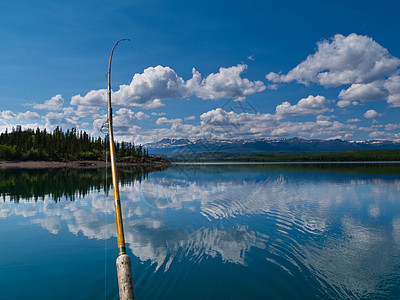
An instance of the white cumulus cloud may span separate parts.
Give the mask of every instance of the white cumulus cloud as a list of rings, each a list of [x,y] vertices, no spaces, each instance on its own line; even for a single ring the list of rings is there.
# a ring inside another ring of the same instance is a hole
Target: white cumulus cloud
[[[288,102],[284,102],[276,107],[276,113],[279,115],[286,115],[290,116],[299,115],[317,115],[331,110],[329,107],[329,101],[324,97],[319,95],[315,96],[310,95],[306,98],[301,99],[296,105],[292,105]]]
[[[246,78],[241,78],[241,74],[247,69],[247,65],[243,64],[227,68],[221,67],[218,73],[212,73],[202,80],[200,73],[195,69],[192,70],[193,76],[187,83],[189,87],[196,96],[202,99],[212,99],[233,98],[242,99],[246,96],[264,91],[266,88],[265,84],[261,81],[251,81]]]
[[[352,84],[348,89],[340,91],[339,98],[346,101],[359,100],[363,101],[363,102],[367,101],[371,101],[382,100],[386,99],[387,93],[383,89],[384,81],[380,80],[365,84]]]
[[[7,111],[2,111],[0,115],[1,115],[1,119],[3,122],[6,121],[35,121],[39,119],[40,119],[40,115],[36,112],[27,111],[22,113],[15,113],[10,110],[5,110]]]
[[[343,100],[339,100],[336,105],[337,106],[340,108],[344,108],[358,105],[360,103],[356,101]]]
[[[41,110],[60,110],[62,107],[64,103],[64,100],[61,94],[57,94],[50,99],[43,102],[45,103],[41,104],[37,104],[33,105],[33,108]]]
[[[99,90],[93,90],[89,92],[84,96],[82,96],[79,94],[72,97],[71,100],[70,104],[73,105],[78,105],[96,107],[106,107],[107,105],[107,94],[108,94],[106,89],[101,89]]]
[[[348,119],[347,122],[350,123],[354,123],[361,122],[361,120],[357,118],[351,118],[353,119]]]
[[[387,102],[393,107],[400,107],[400,77],[399,75],[396,75],[392,76],[385,82],[384,87],[389,93],[389,97],[388,95]]]
[[[369,83],[385,77],[394,73],[400,65],[400,60],[389,53],[387,49],[375,42],[372,38],[354,33],[347,36],[338,34],[329,40],[320,41],[317,45],[317,51],[313,54],[309,55],[306,60],[301,63],[291,70],[286,75],[282,75],[272,72],[265,77],[269,80],[276,83],[281,82],[290,82],[295,81],[307,85],[311,83],[316,83],[326,87],[333,87],[346,84],[361,83]]]
[[[188,89],[184,80],[176,74],[174,70],[168,67],[159,66],[146,68],[142,74],[135,74],[130,84],[128,85],[121,85],[118,91],[115,92],[114,98],[114,102],[118,105],[139,107],[145,105],[154,104],[156,100],[182,98],[190,96],[190,90]]]
[[[146,68],[143,73],[134,75],[129,85],[121,85],[117,91],[112,93],[112,105],[128,107],[140,107],[149,109],[153,109],[163,107],[162,99],[182,98],[190,95],[190,92],[186,85],[185,81],[176,74],[171,68],[158,65],[159,66]],[[71,101],[71,105],[100,106],[107,106],[108,92],[105,88],[99,90],[93,90],[89,92],[84,96],[78,95],[72,97]]]
[[[200,117],[202,126],[203,125],[224,126],[235,125],[235,126],[239,125],[247,129],[249,124],[253,125],[256,123],[260,123],[273,122],[281,119],[282,117],[271,114],[265,113],[267,114],[257,113],[253,114],[249,113],[243,113],[227,112],[220,108],[203,113]]]
[[[56,127],[59,126],[64,129],[71,128],[75,127],[76,128],[78,124],[76,120],[76,119],[66,115],[63,113],[49,112],[44,116],[45,122],[45,127],[51,129]]]
[[[380,117],[383,115],[379,113],[378,113],[374,110],[370,109],[372,110],[369,110],[364,113],[364,117],[368,119],[374,119],[378,117]]]
[[[125,108],[122,108],[117,111],[116,110],[116,115],[113,119],[113,122],[116,127],[129,127],[133,125],[133,123],[149,118],[150,117],[146,114],[140,111],[136,113],[129,109]]]
[[[139,112],[135,112],[130,109],[124,108],[120,108],[122,109],[117,110],[113,118],[113,124],[116,134],[127,134],[132,128],[136,126],[135,124],[138,122],[149,118],[150,116],[140,111]],[[108,117],[104,115],[105,116],[100,116],[93,121],[93,126],[98,132],[105,123]]]
[[[186,81],[177,75],[175,71],[169,67],[159,66],[146,68],[142,73],[135,74],[129,85],[121,85],[118,90],[112,93],[112,101],[114,105],[128,107],[139,107],[147,109],[156,109],[164,106],[162,100],[169,99],[181,99],[195,95],[202,99],[213,99],[232,98],[243,99],[245,96],[260,92],[266,89],[265,84],[261,81],[251,81],[240,76],[248,66],[242,64],[227,68],[220,68],[218,73],[212,73],[203,79],[200,73],[193,68],[192,72],[193,74],[192,78]],[[104,89],[90,91],[85,96],[76,95],[71,98],[70,105],[97,107],[103,107],[107,106],[108,91]]]
[[[196,117],[194,116],[187,116],[189,117],[185,117],[184,120],[187,121],[191,121],[196,119]]]
[[[35,121],[39,119],[40,119],[40,115],[36,112],[27,111],[23,113],[18,113],[16,117],[17,120],[31,121]]]
[[[16,118],[16,114],[14,113],[10,110],[5,110],[7,111],[2,111],[1,113],[1,117],[3,121],[5,120],[9,121],[7,120],[12,120]]]
[[[168,125],[176,123],[181,123],[182,121],[182,119],[181,118],[173,119],[168,119],[164,117],[160,117],[162,118],[158,118],[156,122],[157,125]]]

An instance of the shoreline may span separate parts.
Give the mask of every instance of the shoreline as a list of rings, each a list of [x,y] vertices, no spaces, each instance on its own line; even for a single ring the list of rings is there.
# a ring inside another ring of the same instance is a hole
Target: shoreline
[[[70,161],[66,162],[52,161],[12,161],[0,160],[0,169],[16,168],[19,169],[44,169],[51,168],[49,169],[60,168],[105,168],[106,164],[106,161]],[[117,162],[117,166],[122,167],[166,167],[172,164],[159,161],[155,161],[153,162],[130,163],[124,162]],[[110,162],[108,162],[107,166],[110,167]]]
[[[265,164],[269,165],[280,164],[383,164],[399,164],[400,161],[346,161],[348,162],[340,161],[307,161],[301,162],[297,161],[293,162],[289,161],[275,162],[238,162],[232,161],[210,162],[203,162],[199,161],[195,162],[176,162],[154,161],[152,162],[142,162],[138,163],[122,162],[117,162],[117,167],[125,168],[129,167],[138,168],[148,167],[163,168],[173,165],[252,165],[250,164],[256,165]],[[106,162],[104,161],[70,161],[66,162],[52,161],[12,161],[0,160],[0,169],[45,169],[68,168],[106,168]],[[108,162],[107,167],[110,168],[110,162]]]
[[[235,162],[236,161],[206,162],[196,162],[172,162],[173,164],[178,165],[262,165],[295,164],[400,164],[400,161],[286,161],[264,162],[243,162],[239,161]]]

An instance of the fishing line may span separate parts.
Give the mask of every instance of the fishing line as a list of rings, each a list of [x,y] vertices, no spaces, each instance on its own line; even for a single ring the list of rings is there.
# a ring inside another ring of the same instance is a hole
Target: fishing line
[[[108,139],[108,133],[104,132],[103,133],[103,128],[108,127],[108,123],[106,122],[101,126],[100,131],[104,134],[105,134],[105,182],[105,188],[104,190],[106,195],[105,196],[105,228],[105,232],[107,232],[108,220],[108,212],[107,208],[108,198],[108,169],[108,155],[107,151]],[[107,246],[108,238],[109,237],[105,236],[104,253],[104,292],[105,300],[107,299]]]
[[[108,214],[107,210],[108,196],[108,183],[107,172],[108,162],[107,147],[108,135],[106,135],[105,140],[105,154],[106,158],[105,171],[105,178],[106,196],[105,198],[106,202],[105,219],[105,223],[107,229],[108,223]],[[105,277],[105,300],[107,299],[107,242],[108,238],[106,235],[105,240],[105,256],[104,261],[105,259]]]
[[[135,46],[141,50],[143,54],[144,53],[147,56],[152,60],[153,60],[153,63],[157,65],[158,64],[163,64],[159,62],[161,61],[160,60],[156,58],[152,55],[149,52],[146,48],[146,47],[141,46],[134,38],[132,41],[132,42]]]

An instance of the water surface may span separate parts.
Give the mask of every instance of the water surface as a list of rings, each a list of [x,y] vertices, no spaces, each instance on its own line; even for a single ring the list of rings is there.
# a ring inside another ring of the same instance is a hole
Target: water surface
[[[400,199],[400,168],[398,164],[288,164],[242,165],[174,165],[163,172],[147,172],[132,170],[120,171],[122,208],[128,252],[132,260],[136,299],[381,299],[398,299],[400,295]],[[117,250],[112,193],[104,170],[0,170],[0,279],[0,299],[118,299],[115,265]]]

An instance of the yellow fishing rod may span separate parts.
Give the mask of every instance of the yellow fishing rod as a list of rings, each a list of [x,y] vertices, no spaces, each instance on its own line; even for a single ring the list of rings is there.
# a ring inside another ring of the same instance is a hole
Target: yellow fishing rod
[[[111,102],[111,63],[114,50],[118,43],[130,39],[122,39],[117,41],[113,47],[110,55],[108,73],[108,121],[107,119],[109,135],[112,180],[114,197],[114,202],[116,222],[118,247],[119,255],[116,261],[117,269],[119,291],[120,299],[123,300],[130,300],[134,299],[133,281],[132,278],[131,262],[130,258],[126,253],[126,249],[123,225],[119,190],[116,166],[115,149],[113,133],[112,111]]]

